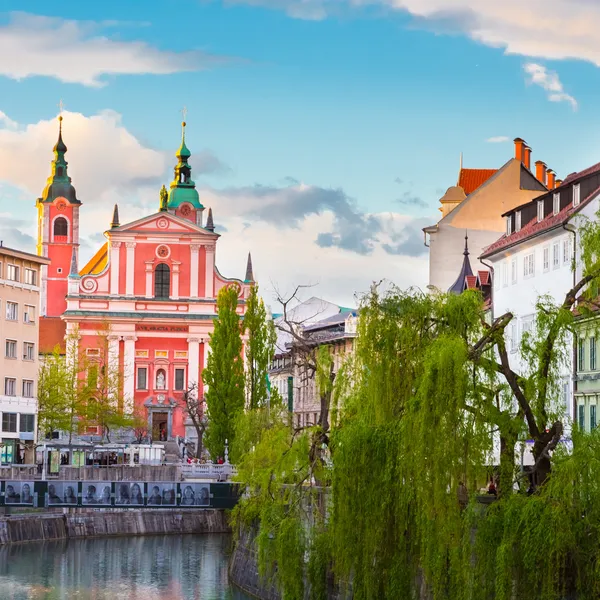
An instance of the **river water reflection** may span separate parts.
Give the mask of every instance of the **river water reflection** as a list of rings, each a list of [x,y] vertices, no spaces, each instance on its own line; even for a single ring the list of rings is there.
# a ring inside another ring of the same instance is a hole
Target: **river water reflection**
[[[33,544],[0,546],[0,600],[192,600],[248,600],[247,596],[229,586],[227,575],[227,563],[231,540],[229,535],[205,535],[163,536],[74,540]]]

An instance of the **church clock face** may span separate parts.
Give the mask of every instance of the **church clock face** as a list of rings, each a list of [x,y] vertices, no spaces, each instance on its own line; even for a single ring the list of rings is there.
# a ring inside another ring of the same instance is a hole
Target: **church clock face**
[[[59,200],[56,204],[56,206],[57,210],[61,212],[65,210],[67,206],[67,203],[63,200]]]
[[[166,258],[169,256],[170,252],[169,248],[164,245],[162,245],[157,248],[156,253],[159,258]]]
[[[187,217],[189,217],[192,211],[191,207],[188,205],[183,205],[181,208],[181,212],[182,216]]]

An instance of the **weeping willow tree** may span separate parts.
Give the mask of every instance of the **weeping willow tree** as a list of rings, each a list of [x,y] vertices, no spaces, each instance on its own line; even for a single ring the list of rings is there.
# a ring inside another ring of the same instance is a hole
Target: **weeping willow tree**
[[[321,375],[321,385],[330,392],[334,419],[321,455],[330,459],[314,461],[314,439],[323,444],[322,429],[293,431],[283,425],[273,428],[245,458],[241,478],[250,483],[248,498],[238,507],[238,518],[257,527],[261,572],[276,576],[286,600],[303,598],[308,585],[312,598],[326,598],[330,578],[351,584],[354,599],[417,598],[472,600],[536,598],[547,600],[597,598],[600,593],[600,441],[596,433],[588,437],[572,431],[572,448],[560,443],[566,424],[559,379],[569,361],[575,329],[574,308],[580,315],[597,308],[595,296],[600,272],[600,228],[595,220],[579,226],[580,256],[578,279],[558,304],[547,296],[538,299],[533,328],[522,337],[519,363],[509,354],[507,329],[515,317],[510,312],[491,319],[478,292],[466,292],[458,296],[375,288],[362,301],[355,355],[346,372],[338,373],[331,391]],[[520,440],[532,440],[533,465],[527,481],[517,466],[515,448]],[[499,479],[499,500],[482,504],[479,492],[495,465]],[[323,505],[313,485],[315,481],[332,482]]]

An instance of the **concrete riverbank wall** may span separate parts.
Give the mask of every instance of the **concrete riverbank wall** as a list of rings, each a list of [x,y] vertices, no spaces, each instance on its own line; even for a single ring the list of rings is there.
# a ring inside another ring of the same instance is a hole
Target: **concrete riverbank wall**
[[[258,552],[255,537],[255,532],[248,528],[239,532],[230,558],[229,571],[230,580],[239,588],[246,593],[261,600],[282,600],[282,595],[275,583],[261,578],[258,569]],[[351,586],[338,587],[334,585],[333,576],[328,583],[327,600],[350,600],[352,596]],[[311,594],[309,585],[306,581],[304,599],[309,600]]]
[[[124,536],[213,533],[229,533],[230,529],[225,510],[218,509],[180,510],[141,510],[103,511],[93,511],[61,514],[57,513],[37,513],[0,517],[0,545],[16,543],[109,536]]]

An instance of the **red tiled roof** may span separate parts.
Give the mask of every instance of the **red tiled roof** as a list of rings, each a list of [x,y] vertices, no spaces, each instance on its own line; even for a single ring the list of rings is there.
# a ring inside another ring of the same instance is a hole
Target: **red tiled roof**
[[[57,345],[58,345],[62,354],[66,351],[65,339],[66,331],[66,323],[59,317],[40,317],[39,322],[39,352],[43,354],[48,354],[52,353]]]
[[[475,289],[476,287],[477,281],[477,277],[473,275],[471,276],[466,276],[465,279],[465,288],[468,289]]]
[[[469,169],[463,168],[460,170],[458,184],[464,191],[466,195],[471,194],[498,171],[495,169]]]
[[[510,235],[504,235],[498,240],[486,248],[480,256],[480,258],[485,258],[494,254],[498,251],[513,245],[528,238],[533,237],[556,227],[560,226],[568,221],[572,214],[578,211],[600,192],[600,185],[584,199],[577,207],[573,207],[572,202],[570,203],[557,214],[551,214],[545,217],[542,221],[538,222],[536,216],[517,232],[515,232]]]
[[[490,283],[490,272],[486,270],[479,270],[478,273],[479,285],[489,285]]]
[[[596,173],[600,171],[600,162],[579,172],[572,173],[568,175],[564,181],[562,182],[561,187],[583,177]]]

